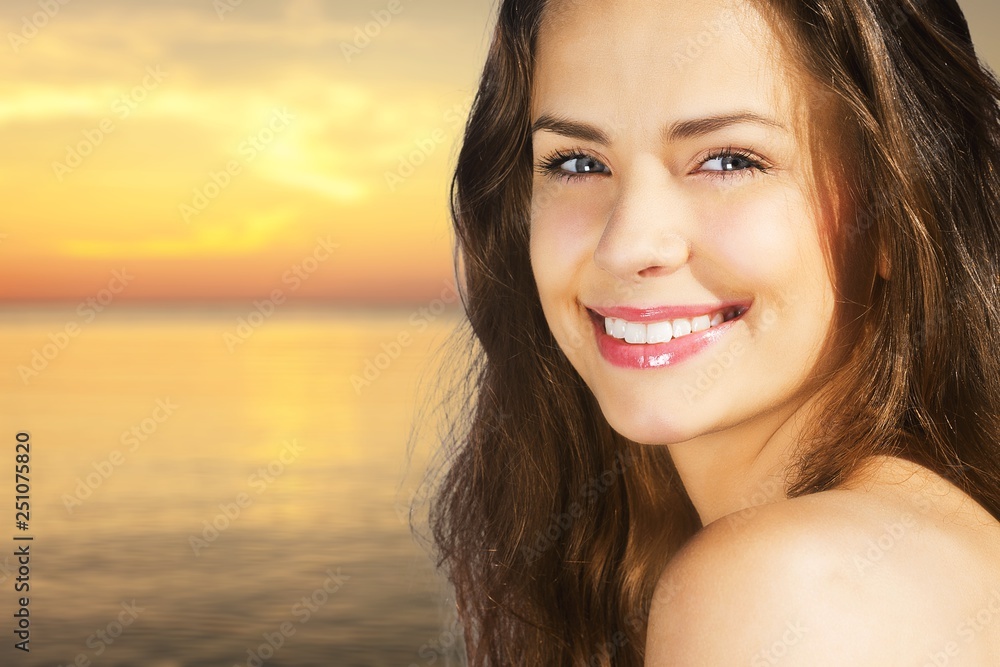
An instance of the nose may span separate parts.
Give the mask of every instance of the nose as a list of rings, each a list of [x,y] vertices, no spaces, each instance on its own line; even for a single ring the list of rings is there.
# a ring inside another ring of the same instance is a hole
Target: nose
[[[617,201],[611,211],[594,255],[597,266],[612,274],[620,280],[629,283],[639,282],[645,278],[671,274],[688,262],[690,254],[690,246],[684,226],[685,214],[683,202],[671,190],[671,186],[654,174],[648,173],[641,177],[624,182]]]

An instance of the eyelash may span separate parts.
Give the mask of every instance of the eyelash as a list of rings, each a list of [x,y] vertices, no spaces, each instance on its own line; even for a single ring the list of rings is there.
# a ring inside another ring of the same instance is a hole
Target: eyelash
[[[541,175],[567,181],[572,181],[600,174],[594,173],[573,173],[562,170],[561,166],[571,160],[577,159],[592,160],[607,168],[603,162],[581,150],[575,149],[568,151],[558,150],[541,160],[535,170]],[[700,160],[700,165],[712,160],[723,158],[734,158],[744,160],[749,163],[749,168],[732,171],[710,171],[706,172],[710,177],[722,179],[747,175],[742,172],[758,171],[766,174],[770,169],[749,150],[728,148],[713,151]]]

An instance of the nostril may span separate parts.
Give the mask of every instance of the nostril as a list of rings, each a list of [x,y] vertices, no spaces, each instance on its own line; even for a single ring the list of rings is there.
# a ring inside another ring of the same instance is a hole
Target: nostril
[[[656,265],[643,269],[638,272],[638,275],[643,278],[650,278],[669,275],[676,271],[678,268],[661,265]]]

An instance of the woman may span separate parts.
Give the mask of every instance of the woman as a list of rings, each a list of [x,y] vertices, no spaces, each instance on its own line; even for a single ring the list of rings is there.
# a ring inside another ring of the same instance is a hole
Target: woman
[[[976,59],[963,15],[954,0],[620,0],[504,0],[455,174],[452,211],[464,267],[464,298],[477,352],[472,409],[456,432],[431,517],[440,559],[454,583],[470,665],[988,665],[1000,660],[1000,380],[998,325],[1000,86]]]

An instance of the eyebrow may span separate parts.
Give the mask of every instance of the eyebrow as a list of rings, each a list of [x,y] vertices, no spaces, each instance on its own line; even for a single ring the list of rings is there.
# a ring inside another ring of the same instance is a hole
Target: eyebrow
[[[662,136],[665,142],[669,142],[692,138],[712,133],[733,125],[748,123],[785,130],[785,126],[770,117],[748,111],[743,111],[675,122],[663,129]],[[597,143],[606,146],[611,143],[609,136],[602,130],[594,125],[550,114],[543,114],[532,124],[531,134],[541,131],[549,131],[570,138]]]

